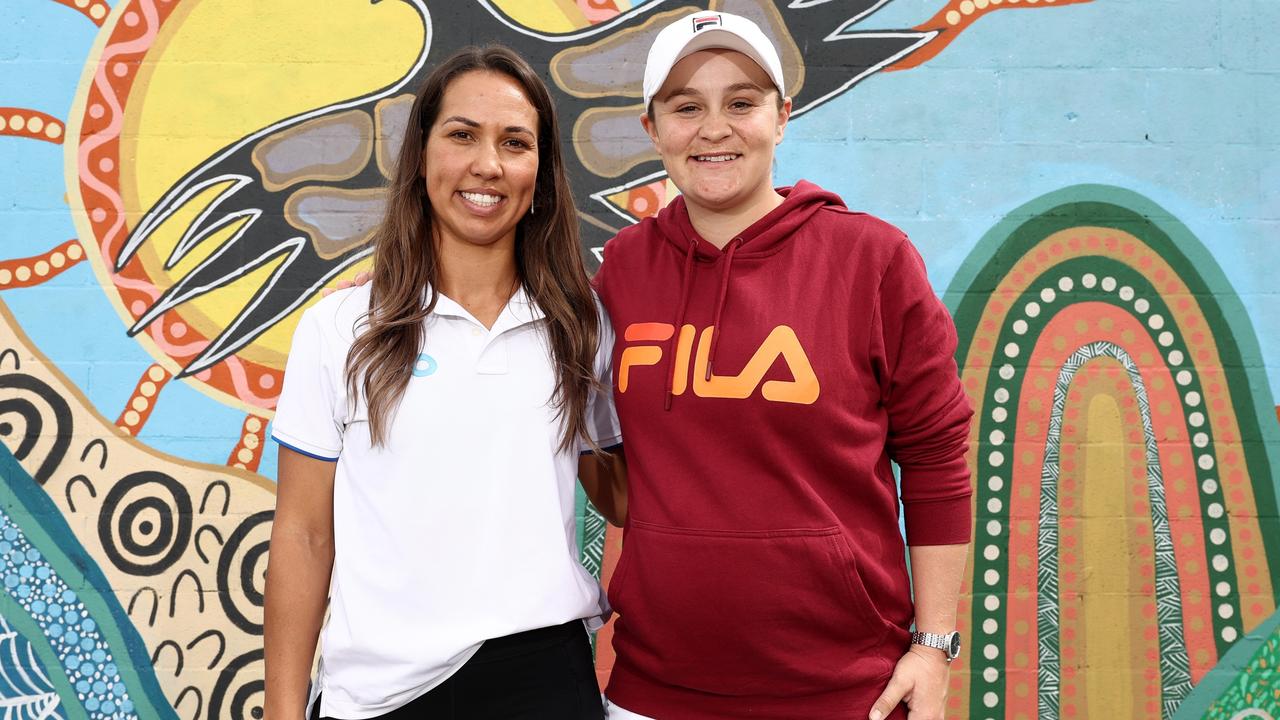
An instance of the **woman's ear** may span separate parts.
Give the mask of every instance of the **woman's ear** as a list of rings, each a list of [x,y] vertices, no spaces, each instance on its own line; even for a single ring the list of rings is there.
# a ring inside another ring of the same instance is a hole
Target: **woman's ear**
[[[792,97],[785,97],[778,112],[778,120],[776,134],[775,145],[780,144],[783,139],[787,123],[788,123],[792,108]]]
[[[656,124],[647,111],[639,116],[640,121],[644,130],[654,144],[656,145],[658,141],[658,138],[656,130]]]

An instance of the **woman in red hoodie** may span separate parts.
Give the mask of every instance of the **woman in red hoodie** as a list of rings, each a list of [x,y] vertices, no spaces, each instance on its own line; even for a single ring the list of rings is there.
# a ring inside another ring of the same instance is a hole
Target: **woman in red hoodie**
[[[605,246],[603,267],[594,280],[619,338],[613,356],[615,395],[629,462],[629,508],[622,555],[608,591],[618,617],[613,644],[617,657],[608,689],[612,718],[720,718],[818,719],[943,718],[949,661],[957,653],[956,606],[972,524],[969,472],[965,460],[971,412],[957,375],[953,321],[930,287],[921,258],[901,231],[869,215],[849,211],[839,197],[807,182],[775,190],[770,170],[791,109],[776,50],[753,22],[725,13],[698,13],[678,19],[657,36],[645,67],[643,124],[681,195],[656,216],[624,230]],[[911,561],[908,571],[899,523],[900,497]],[[902,470],[899,487],[890,461]]]

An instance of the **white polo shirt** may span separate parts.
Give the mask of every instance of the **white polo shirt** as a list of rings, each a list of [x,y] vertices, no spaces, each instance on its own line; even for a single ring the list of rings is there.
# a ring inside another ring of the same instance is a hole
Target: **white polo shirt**
[[[608,608],[598,583],[580,563],[574,512],[578,451],[557,451],[563,429],[550,402],[556,379],[541,310],[520,290],[488,330],[455,301],[442,295],[425,323],[426,342],[382,448],[371,447],[365,402],[349,403],[344,378],[345,359],[369,302],[368,285],[335,292],[304,313],[295,333],[273,428],[273,439],[301,453],[337,462],[334,496],[335,554],[328,621],[321,636],[321,671],[312,693],[323,691],[321,714],[362,719],[390,712],[444,681],[476,652],[483,640],[586,617],[592,630],[601,625]],[[621,442],[610,391],[592,394],[587,415],[589,431],[601,447]],[[601,307],[601,339],[594,366],[604,389],[610,387],[611,326]]]

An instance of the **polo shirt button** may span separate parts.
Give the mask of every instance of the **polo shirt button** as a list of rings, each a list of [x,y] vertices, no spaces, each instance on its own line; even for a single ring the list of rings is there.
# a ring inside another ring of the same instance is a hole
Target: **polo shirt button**
[[[472,335],[474,336],[478,336],[482,335],[482,331],[478,328],[473,328],[472,331]]]

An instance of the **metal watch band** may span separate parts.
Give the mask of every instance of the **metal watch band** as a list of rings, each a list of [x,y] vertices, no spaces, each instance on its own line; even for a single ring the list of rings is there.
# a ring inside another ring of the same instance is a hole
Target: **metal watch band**
[[[948,636],[944,634],[916,632],[912,632],[911,638],[912,644],[918,644],[946,652],[949,648]]]
[[[918,632],[913,632],[911,638],[913,644],[919,644],[923,646],[941,650],[944,654],[948,663],[954,661],[959,655],[961,643],[960,634],[956,631],[943,634]]]

